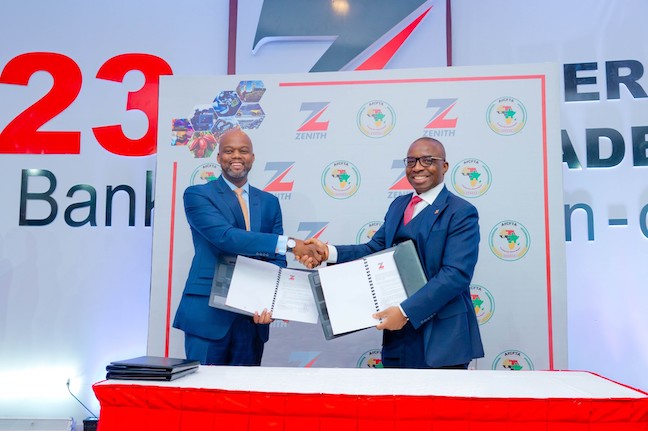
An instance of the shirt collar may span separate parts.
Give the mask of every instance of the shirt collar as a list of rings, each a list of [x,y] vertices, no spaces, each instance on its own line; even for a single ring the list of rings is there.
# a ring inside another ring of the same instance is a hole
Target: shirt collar
[[[436,199],[440,193],[444,186],[443,182],[429,190],[419,195],[418,196],[422,198],[428,205],[431,205]],[[416,191],[415,194],[416,196]]]
[[[229,181],[223,176],[222,177],[225,182],[230,188],[232,190],[236,189],[238,187]],[[249,184],[246,180],[246,183],[241,187],[245,192],[245,193],[249,194]]]

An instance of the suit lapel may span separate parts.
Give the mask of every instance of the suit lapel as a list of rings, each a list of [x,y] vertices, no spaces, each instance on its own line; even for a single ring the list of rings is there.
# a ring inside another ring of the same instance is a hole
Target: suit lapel
[[[445,185],[437,197],[432,204],[429,205],[421,211],[421,213],[415,217],[413,221],[420,217],[420,221],[432,227],[440,215],[447,206],[448,192]]]
[[[440,215],[448,205],[447,201],[449,193],[445,185],[433,203],[424,208],[410,223],[420,223],[431,228],[437,220]],[[398,199],[394,204],[392,216],[385,226],[385,234],[386,244],[392,244],[396,233],[403,221],[404,212],[413,194],[408,194]]]
[[[215,186],[214,190],[216,191],[218,200],[226,205],[225,206],[231,213],[235,219],[236,223],[236,227],[245,229],[245,222],[241,208],[235,193],[230,188],[221,176],[217,180],[213,182]]]
[[[412,193],[400,197],[394,202],[393,211],[391,212],[391,216],[386,219],[385,224],[385,243],[386,247],[390,247],[393,242],[396,232],[403,220],[404,212],[407,205],[411,199]]]
[[[249,188],[249,201],[250,223],[250,230],[252,231],[259,232],[261,227],[261,212],[262,210],[260,200],[260,195],[259,190],[251,186]]]

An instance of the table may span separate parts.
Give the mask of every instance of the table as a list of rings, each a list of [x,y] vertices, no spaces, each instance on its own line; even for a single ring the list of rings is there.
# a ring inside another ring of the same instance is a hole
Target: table
[[[105,380],[92,386],[101,405],[98,431],[166,431],[225,430],[338,431],[375,431],[385,429],[392,431],[459,431],[463,430],[586,431],[648,431],[648,394],[588,372],[574,371],[552,371],[426,370],[200,366],[196,373],[168,382]]]

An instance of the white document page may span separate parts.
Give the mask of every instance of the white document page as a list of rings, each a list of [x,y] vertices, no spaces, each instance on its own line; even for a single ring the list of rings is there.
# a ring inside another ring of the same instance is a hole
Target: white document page
[[[393,255],[393,250],[345,263],[329,266],[318,270],[320,278],[321,286],[330,320],[333,333],[338,334],[371,327],[378,324],[380,320],[372,318],[372,314],[393,305],[397,305],[407,298]],[[371,289],[370,278],[373,283],[374,289],[377,296],[378,308],[377,311]]]
[[[399,305],[403,301],[408,298],[403,284],[392,252],[368,256],[365,258],[371,274],[378,304],[379,310],[381,311],[391,306]]]
[[[322,291],[326,305],[333,333],[338,334],[374,326],[380,322],[370,316],[376,311],[366,270],[363,259],[329,266],[318,270]]]
[[[274,264],[238,255],[226,301],[226,305],[252,313],[257,312],[261,313],[264,309],[271,310],[280,269],[285,280],[279,286],[280,292],[276,298],[272,317],[276,319],[289,320],[310,323],[317,323],[318,315],[314,299],[308,278],[308,272],[304,271],[281,268]]]
[[[313,294],[308,277],[309,272],[301,270],[286,268],[282,268],[280,283],[273,311],[273,318],[316,324],[318,321],[318,313],[315,300]]]

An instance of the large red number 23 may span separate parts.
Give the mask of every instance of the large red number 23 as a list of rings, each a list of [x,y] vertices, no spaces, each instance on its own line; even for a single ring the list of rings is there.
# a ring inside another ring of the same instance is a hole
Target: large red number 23
[[[48,93],[13,119],[0,134],[0,153],[9,154],[80,154],[81,135],[79,131],[43,131],[39,130],[44,124],[62,112],[74,102],[80,91],[82,83],[82,73],[77,64],[71,58],[56,53],[34,52],[20,55],[12,59],[5,67],[0,76],[0,84],[27,85],[31,76],[38,71],[48,72],[53,77],[53,85]],[[145,82],[141,89],[135,92],[129,92],[126,109],[131,110],[136,109],[142,111],[148,119],[148,129],[144,136],[136,141],[125,136],[120,125],[97,127],[92,129],[100,145],[112,153],[127,156],[144,156],[156,153],[159,81],[160,75],[172,75],[171,67],[161,58],[146,54],[124,54],[110,59],[101,67],[96,78],[121,82],[128,71],[140,71],[144,76]]]

